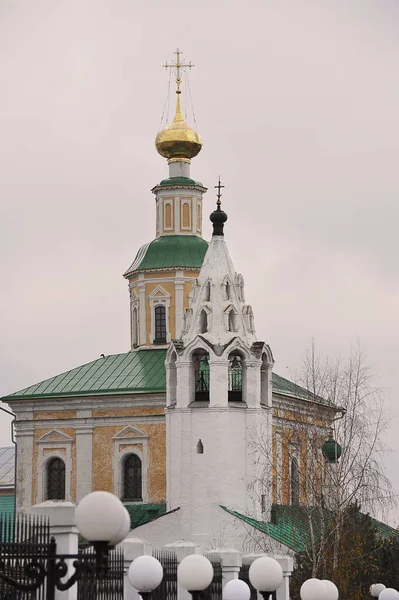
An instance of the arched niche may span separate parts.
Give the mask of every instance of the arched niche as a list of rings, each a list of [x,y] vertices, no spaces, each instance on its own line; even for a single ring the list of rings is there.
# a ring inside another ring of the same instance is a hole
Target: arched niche
[[[194,389],[193,399],[196,401],[205,401],[209,402],[210,378],[209,353],[202,349],[196,349],[192,354],[192,366],[193,374],[192,381]]]
[[[243,402],[243,391],[246,381],[246,375],[244,363],[244,354],[238,350],[233,350],[228,356],[229,363],[228,380],[228,402]]]

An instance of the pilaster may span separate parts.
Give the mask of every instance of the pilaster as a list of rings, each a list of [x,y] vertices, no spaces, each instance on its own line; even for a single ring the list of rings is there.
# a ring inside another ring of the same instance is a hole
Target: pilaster
[[[93,424],[83,423],[85,424],[78,424],[75,429],[76,435],[76,502],[78,502],[86,495],[92,491],[92,448]],[[78,412],[78,417],[91,417],[91,410],[82,410]]]
[[[32,505],[33,468],[34,444],[34,423],[31,421],[27,422],[15,421],[15,430],[17,458],[15,487],[16,499],[16,511],[29,509]]]
[[[175,321],[176,325],[175,338],[177,339],[181,337],[183,324],[184,306],[184,286],[183,271],[176,271],[175,288]]]
[[[221,407],[228,407],[228,380],[229,360],[219,360],[211,359],[210,364],[210,406]]]

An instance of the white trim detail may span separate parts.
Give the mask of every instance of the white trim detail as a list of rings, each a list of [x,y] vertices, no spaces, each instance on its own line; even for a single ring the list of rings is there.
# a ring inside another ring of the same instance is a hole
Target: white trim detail
[[[54,429],[44,435],[35,442],[38,446],[37,467],[37,498],[35,503],[40,503],[47,500],[46,493],[47,481],[46,464],[49,459],[57,457],[64,461],[65,467],[65,501],[73,501],[71,494],[72,451],[72,444],[74,439],[68,435],[58,430]],[[48,452],[44,452],[45,448]]]
[[[164,306],[166,310],[165,312],[166,330],[166,343],[170,343],[171,339],[169,317],[170,301],[171,295],[159,284],[148,296],[149,300],[151,315],[150,342],[152,344],[155,338],[155,310],[156,306]],[[162,296],[158,295],[160,292]]]
[[[129,454],[135,454],[140,458],[142,465],[142,501],[131,503],[142,504],[149,502],[148,491],[148,472],[149,468],[148,445],[148,435],[140,430],[131,426],[128,426],[124,428],[113,437],[114,447],[112,462],[114,478],[114,494],[121,499],[123,491],[122,486],[123,485],[122,478],[123,459]],[[136,446],[142,444],[142,450]],[[123,448],[120,446],[128,446]]]

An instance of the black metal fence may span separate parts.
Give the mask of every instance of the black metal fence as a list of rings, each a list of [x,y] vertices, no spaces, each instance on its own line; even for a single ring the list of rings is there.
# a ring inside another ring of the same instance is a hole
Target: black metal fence
[[[164,571],[163,579],[160,585],[152,592],[152,600],[177,600],[178,594],[177,572],[178,564],[176,553],[172,551],[160,551],[154,550],[153,555],[161,564]]]
[[[123,553],[121,549],[117,548],[108,553],[107,566],[107,570],[103,573],[99,573],[94,571],[84,573],[77,583],[77,596],[78,600],[123,600],[124,590],[124,564]],[[86,560],[93,565],[94,559],[94,553],[91,547],[88,548],[87,545],[82,545],[79,550],[79,555],[81,560]]]
[[[201,594],[202,600],[221,600],[222,598],[223,579],[222,576],[222,562],[220,556],[213,556],[211,557],[207,556],[212,564],[214,572],[213,579],[209,587],[204,590]]]
[[[12,579],[25,584],[31,583],[27,571],[27,564],[33,560],[44,567],[46,562],[49,549],[50,535],[49,522],[45,518],[27,515],[17,515],[14,519],[14,515],[0,515],[0,571]],[[5,600],[45,600],[45,590],[43,585],[38,591],[18,591],[10,584],[0,579],[0,599]]]
[[[31,584],[32,580],[29,576],[28,564],[34,562],[45,568],[50,555],[50,527],[49,520],[40,516],[18,514],[14,519],[14,515],[0,515],[0,572],[15,581],[24,584]],[[109,551],[108,558],[107,571],[102,574],[89,569],[83,573],[77,584],[77,590],[78,600],[123,600],[124,568],[123,552],[119,549]],[[25,591],[17,590],[9,583],[0,578],[0,600],[46,600],[46,584],[42,585],[35,591]],[[79,548],[79,560],[86,560],[93,565],[94,557],[92,549],[86,546]],[[70,568],[74,573],[74,568],[71,563]]]
[[[250,582],[249,577],[249,570],[250,564],[243,564],[240,569],[239,574],[239,579],[240,579],[245,582],[249,586],[251,593],[250,600],[257,600],[257,592]]]

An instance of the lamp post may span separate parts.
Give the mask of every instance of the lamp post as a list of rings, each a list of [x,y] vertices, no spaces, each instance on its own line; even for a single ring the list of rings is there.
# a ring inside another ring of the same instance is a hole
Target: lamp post
[[[264,600],[268,600],[270,594],[274,593],[283,581],[283,572],[281,566],[274,558],[264,556],[257,559],[252,563],[249,569],[249,579],[252,585],[262,596]]]
[[[249,587],[246,582],[239,579],[233,579],[227,583],[223,589],[222,600],[250,600],[251,592]]]
[[[210,561],[203,555],[192,554],[184,558],[180,563],[178,567],[177,576],[179,584],[191,594],[193,600],[200,600],[200,592],[207,588],[211,584],[213,577],[213,567]]]
[[[155,558],[144,554],[143,556],[137,557],[131,564],[128,571],[128,578],[133,587],[136,589],[141,596],[143,600],[150,600],[152,591],[159,586],[163,578],[163,568],[160,562]]]
[[[55,600],[55,590],[65,591],[72,587],[85,573],[94,573],[98,576],[106,574],[108,566],[108,551],[117,543],[123,540],[127,533],[127,520],[129,516],[121,501],[114,495],[104,491],[96,491],[85,496],[77,506],[75,514],[77,527],[82,535],[94,547],[94,560],[90,561],[90,554],[83,557],[77,554],[57,554],[57,545],[54,537],[52,537],[45,552],[41,552],[36,556],[31,555],[26,558],[24,570],[25,582],[17,581],[0,570],[0,578],[18,591],[33,592],[45,585],[46,593],[46,600]],[[68,573],[68,561],[72,561],[75,571],[65,580]]]

